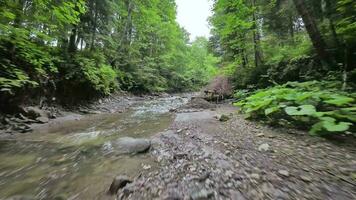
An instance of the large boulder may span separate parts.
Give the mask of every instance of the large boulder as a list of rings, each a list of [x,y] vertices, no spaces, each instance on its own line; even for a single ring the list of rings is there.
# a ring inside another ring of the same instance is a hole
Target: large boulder
[[[151,141],[147,139],[139,139],[128,137],[123,137],[114,142],[114,146],[115,150],[121,153],[133,154],[138,153],[142,153],[148,151],[151,146]]]

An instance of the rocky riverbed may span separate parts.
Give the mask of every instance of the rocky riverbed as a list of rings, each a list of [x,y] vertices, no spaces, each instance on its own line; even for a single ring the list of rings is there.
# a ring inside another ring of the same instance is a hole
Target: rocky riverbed
[[[137,100],[126,109],[117,113],[107,107],[115,107],[115,103],[101,102],[100,112],[93,114],[83,114],[60,121],[54,120],[47,124],[34,127],[33,132],[1,142],[0,151],[0,199],[7,199],[15,195],[28,196],[28,199],[180,199],[313,199],[356,199],[356,144],[353,138],[340,138],[336,141],[317,137],[311,137],[307,133],[293,130],[271,128],[266,126],[245,120],[241,115],[237,114],[237,108],[228,103],[212,104],[199,98],[191,99],[190,95]]]

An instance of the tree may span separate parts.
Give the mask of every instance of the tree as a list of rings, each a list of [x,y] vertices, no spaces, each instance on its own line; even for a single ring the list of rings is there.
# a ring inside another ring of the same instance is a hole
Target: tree
[[[336,63],[335,62],[332,56],[327,51],[327,46],[317,26],[316,20],[315,19],[312,15],[305,3],[304,0],[293,0],[294,3],[305,24],[306,29],[311,39],[313,45],[320,59],[326,64],[330,66],[334,65]]]

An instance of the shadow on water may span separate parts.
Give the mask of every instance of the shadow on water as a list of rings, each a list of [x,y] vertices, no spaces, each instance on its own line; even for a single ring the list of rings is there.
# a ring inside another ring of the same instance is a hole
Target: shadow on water
[[[16,140],[8,141],[0,141],[0,200],[16,195],[28,195],[37,199],[111,199],[105,194],[113,178],[116,174],[126,174],[132,177],[138,176],[144,165],[149,165],[154,168],[156,164],[149,154],[133,155],[121,155],[109,144],[119,138],[127,136],[138,138],[147,138],[168,128],[175,116],[169,113],[169,109],[175,108],[187,102],[188,98],[171,97],[152,100],[139,103],[127,112],[122,113],[90,115],[77,120],[72,120],[44,126],[25,136],[19,136]]]

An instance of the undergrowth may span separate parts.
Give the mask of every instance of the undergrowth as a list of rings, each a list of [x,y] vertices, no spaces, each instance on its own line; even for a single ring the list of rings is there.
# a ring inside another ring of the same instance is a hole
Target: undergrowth
[[[354,132],[356,119],[356,103],[355,101],[356,93],[349,93],[340,91],[341,83],[336,81],[311,81],[302,83],[294,82],[289,82],[285,84],[266,89],[258,90],[253,94],[234,104],[241,107],[242,112],[244,112],[248,118],[257,119],[262,119],[271,124],[276,124],[284,126],[303,128],[309,128],[311,135],[323,135],[337,133]]]

